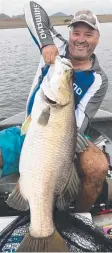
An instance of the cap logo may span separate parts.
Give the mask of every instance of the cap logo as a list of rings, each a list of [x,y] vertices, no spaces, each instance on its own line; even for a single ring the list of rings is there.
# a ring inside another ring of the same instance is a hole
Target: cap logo
[[[79,14],[81,15],[76,15],[75,20],[84,20],[89,22],[93,24],[94,26],[96,23],[96,19],[92,16],[90,16],[86,14]]]

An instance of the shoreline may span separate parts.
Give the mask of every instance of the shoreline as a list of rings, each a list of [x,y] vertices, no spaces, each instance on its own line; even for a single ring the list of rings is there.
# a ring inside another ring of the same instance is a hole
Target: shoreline
[[[12,18],[8,19],[0,19],[0,29],[8,29],[23,28],[27,28],[27,25],[24,19],[17,18],[13,19]],[[58,17],[54,16],[50,17],[50,19],[52,23],[54,26],[58,26],[69,25],[70,21],[71,21],[73,17],[72,15],[70,16],[66,16],[68,17],[64,16]],[[98,19],[100,23],[108,23],[112,22],[112,15],[97,15]]]

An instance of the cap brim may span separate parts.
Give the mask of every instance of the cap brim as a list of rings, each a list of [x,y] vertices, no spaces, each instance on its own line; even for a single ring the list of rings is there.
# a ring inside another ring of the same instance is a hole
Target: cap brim
[[[74,21],[68,25],[68,27],[73,26],[77,23],[81,23],[79,22],[84,23],[85,23],[89,25],[91,27],[96,30],[97,30],[99,29],[95,27],[97,26],[92,25],[92,24],[85,20],[76,20],[78,21]]]

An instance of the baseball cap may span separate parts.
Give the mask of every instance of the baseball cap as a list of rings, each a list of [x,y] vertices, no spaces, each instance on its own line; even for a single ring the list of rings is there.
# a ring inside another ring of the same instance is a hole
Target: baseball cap
[[[73,26],[77,23],[79,22],[83,22],[87,24],[93,28],[94,29],[99,31],[100,33],[100,25],[96,15],[94,14],[89,10],[81,10],[83,11],[78,11],[74,16],[69,25],[70,26],[68,27]]]

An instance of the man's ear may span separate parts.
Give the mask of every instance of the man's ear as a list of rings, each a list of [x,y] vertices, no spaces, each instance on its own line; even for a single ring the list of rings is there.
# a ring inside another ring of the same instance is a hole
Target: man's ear
[[[97,40],[96,44],[98,45],[100,38],[100,34],[98,30],[97,33]]]

